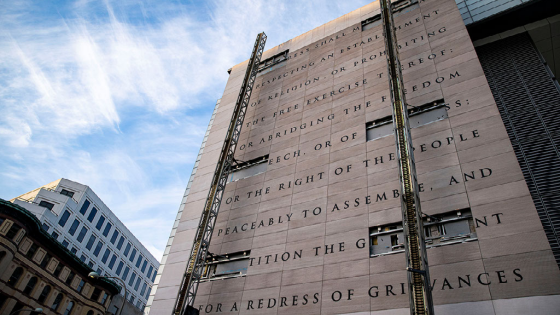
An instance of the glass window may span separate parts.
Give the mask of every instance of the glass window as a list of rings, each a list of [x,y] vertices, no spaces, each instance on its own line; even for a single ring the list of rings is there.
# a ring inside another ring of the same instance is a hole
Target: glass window
[[[138,277],[134,288],[135,291],[138,291],[140,283],[141,283],[141,279],[142,278]]]
[[[113,244],[114,245],[116,240],[119,235],[119,234],[118,230],[115,229],[110,240],[111,244]]]
[[[71,251],[74,255],[75,254],[77,253],[77,248],[73,247],[72,246]]]
[[[120,261],[117,268],[116,272],[117,276],[120,276],[120,274],[124,265],[124,262],[122,261]]]
[[[74,192],[69,191],[65,189],[62,189],[60,193],[61,195],[65,195],[71,198],[73,197],[74,193]]]
[[[110,270],[111,269],[112,270],[116,261],[117,256],[114,254],[113,254],[110,261],[108,266]]]
[[[145,299],[149,299],[149,296],[152,288],[150,287],[149,287],[146,293],[145,298]]]
[[[68,304],[66,309],[63,315],[71,315],[72,313],[73,308],[74,306],[74,302],[70,301]]]
[[[80,222],[76,219],[75,219],[70,228],[68,232],[69,234],[73,236],[75,233],[80,224]]]
[[[13,223],[9,230],[8,231],[6,235],[6,238],[9,239],[13,239],[21,229],[22,228],[18,225],[14,223]]]
[[[70,212],[67,210],[65,210],[63,214],[59,220],[58,223],[61,227],[64,227],[70,215]]]
[[[137,251],[134,247],[131,254],[130,258],[129,256],[129,261],[132,262],[133,262],[134,259]]]
[[[42,268],[46,268],[52,257],[51,255],[47,253],[43,259],[40,265],[41,267]]]
[[[59,234],[55,231],[53,231],[51,235],[52,237],[58,240]]]
[[[97,213],[97,209],[94,207],[93,207],[87,219],[89,222],[93,222],[93,220],[95,217]]]
[[[88,266],[93,269],[94,264],[91,260],[89,263],[88,261]]]
[[[124,271],[122,279],[125,280],[126,280],[127,277],[130,270],[129,266],[126,266]]]
[[[72,282],[75,276],[75,273],[71,271],[70,272],[65,282],[67,285],[71,285]]]
[[[144,273],[146,269],[147,264],[147,260],[144,260],[144,262],[141,269],[141,272]]]
[[[86,246],[86,249],[91,250],[92,246],[93,248],[93,244],[94,244],[96,239],[95,235],[92,234],[90,237]]]
[[[34,256],[39,247],[34,243],[33,243],[30,248],[26,254],[26,257],[29,259],[33,259]]]
[[[80,258],[81,261],[84,262],[85,262],[87,258],[86,257],[85,255],[81,255]]]
[[[83,226],[77,238],[77,241],[81,243],[83,240],[88,231],[88,229],[84,226]]]
[[[105,304],[106,301],[108,297],[108,295],[109,294],[105,293],[101,301],[101,304]]]
[[[89,200],[86,199],[79,212],[83,215],[87,212],[87,208],[88,209],[90,204]]]
[[[101,294],[101,289],[97,288],[95,288],[91,297],[91,300],[96,301],[98,300]]]
[[[104,244],[100,241],[98,241],[98,242],[95,249],[93,254],[94,254],[97,258]]]
[[[150,278],[154,267],[151,265],[150,266],[148,269],[147,277]]]
[[[140,295],[142,296],[144,295],[146,290],[147,284],[144,282],[142,286],[142,289]]]
[[[42,225],[42,229],[48,232],[50,228],[50,226],[48,224],[44,223]]]
[[[122,247],[124,242],[124,238],[125,237],[121,236],[118,242],[117,247],[118,250],[121,250]],[[126,257],[126,254],[125,255]]]
[[[41,304],[43,304],[48,296],[51,290],[51,287],[48,285],[44,287],[38,299],[38,302]]]
[[[62,245],[66,248],[68,248],[69,244],[70,243],[66,240],[63,240]]]
[[[154,271],[153,275],[152,276],[152,280],[151,278],[152,284],[155,280],[155,276],[156,278],[157,271]]]
[[[142,262],[142,257],[143,256],[139,255],[136,263],[136,267],[139,268],[140,268],[140,266]]]
[[[52,210],[54,206],[54,204],[46,201],[40,201],[39,206],[47,208],[50,210]]]
[[[104,221],[105,221],[105,217],[102,215],[101,215],[96,225],[96,229],[100,230],[103,225]]]
[[[34,276],[28,282],[26,286],[23,291],[24,294],[26,295],[30,295],[35,287],[37,283],[38,279],[38,278]]]
[[[129,281],[128,285],[131,286],[133,285],[135,280],[136,280],[136,274],[137,273],[133,272]]]
[[[106,225],[102,234],[103,234],[103,236],[107,237],[109,233],[111,228],[112,228],[112,225],[109,221]]]
[[[59,293],[56,297],[51,307],[51,309],[52,309],[56,311],[58,309],[63,298],[63,294],[61,293]]]
[[[77,288],[77,290],[80,294],[81,293],[85,284],[85,282],[82,278],[82,280],[80,280],[80,282]]]
[[[124,252],[124,256],[127,256],[129,252],[131,247],[131,243],[129,242],[126,247]]]
[[[105,263],[107,262],[108,258],[109,257],[111,252],[109,252],[111,251],[107,248],[102,258],[102,262]]]
[[[62,263],[59,262],[56,267],[54,273],[53,273],[56,278],[58,278],[63,268],[64,267]]]

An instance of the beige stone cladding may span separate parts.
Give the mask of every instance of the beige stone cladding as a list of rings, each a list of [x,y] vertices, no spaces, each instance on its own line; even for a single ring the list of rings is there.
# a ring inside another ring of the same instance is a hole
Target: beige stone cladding
[[[250,250],[250,261],[246,276],[201,283],[195,305],[203,314],[407,314],[408,301],[404,253],[370,256],[370,228],[401,223],[398,175],[393,134],[367,141],[366,124],[392,115],[383,36],[379,20],[363,30],[361,21],[379,13],[375,2],[265,52],[263,60],[289,48],[289,59],[281,66],[257,77],[235,158],[244,161],[268,155],[267,172],[228,183],[209,251],[221,255]],[[425,0],[402,11],[394,17],[407,101],[411,108],[440,100],[446,104],[446,118],[412,129],[412,134],[423,212],[432,216],[470,208],[476,239],[430,248],[428,254],[436,309],[447,314],[468,314],[472,310],[479,310],[481,314],[525,314],[507,308],[508,299],[520,305],[546,300],[557,310],[560,291],[560,274],[478,59],[454,0]],[[245,62],[233,67],[179,226],[150,314],[169,314],[173,306],[217,160],[246,67]]]

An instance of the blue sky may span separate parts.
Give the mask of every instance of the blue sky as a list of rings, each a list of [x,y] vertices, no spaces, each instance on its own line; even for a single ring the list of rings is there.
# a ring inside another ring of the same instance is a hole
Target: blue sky
[[[0,198],[9,199],[60,178],[66,178],[90,186],[152,253],[160,259],[216,100],[220,98],[228,78],[227,69],[249,57],[257,33],[264,30],[268,35],[267,49],[369,3],[361,0],[337,1],[261,1],[253,0],[169,1],[89,0],[67,1],[13,1],[0,1]]]

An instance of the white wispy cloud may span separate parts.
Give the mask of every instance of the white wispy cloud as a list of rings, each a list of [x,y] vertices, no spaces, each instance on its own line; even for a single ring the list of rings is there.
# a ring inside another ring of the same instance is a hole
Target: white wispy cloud
[[[256,34],[264,30],[268,36],[267,47],[272,47],[363,5],[369,1],[358,0],[333,3],[319,0],[301,1],[216,0],[197,3],[169,1],[100,1],[80,0],[55,3],[40,1],[13,1],[0,3],[0,186],[3,198],[8,199],[61,177],[77,181],[90,186],[138,237],[156,258],[160,258],[216,99],[220,97],[227,79],[227,69],[249,57]]]

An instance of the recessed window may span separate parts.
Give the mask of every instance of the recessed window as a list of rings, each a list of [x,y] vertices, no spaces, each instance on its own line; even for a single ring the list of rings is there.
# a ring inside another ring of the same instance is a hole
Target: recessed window
[[[111,244],[113,244],[114,245],[119,235],[119,231],[115,229],[110,240]]]
[[[84,280],[80,280],[80,282],[77,288],[77,290],[80,294],[81,293],[85,284],[85,281]]]
[[[94,265],[95,264],[91,261],[89,261],[88,264],[89,267],[93,269]]]
[[[33,259],[34,256],[38,249],[39,248],[37,244],[33,243],[30,248],[26,254],[26,257],[29,259]]]
[[[46,268],[52,257],[49,253],[46,253],[45,256],[42,261],[40,265],[41,267],[42,268]]]
[[[80,221],[76,220],[78,219],[75,219],[70,228],[68,232],[69,234],[73,236],[75,233],[80,224]]]
[[[115,254],[113,254],[108,266],[109,269],[112,270],[116,261],[117,257]]]
[[[136,268],[139,268],[141,264],[142,260],[143,257],[140,255],[139,254],[136,264]]]
[[[420,106],[414,107],[409,107],[408,112],[410,128],[415,128],[448,118],[447,113],[443,99]],[[386,136],[394,134],[392,115],[387,116],[366,124],[366,137],[367,141],[378,139]]]
[[[147,277],[150,278],[152,274],[152,272],[154,268],[151,264],[150,267],[148,269]]]
[[[54,230],[51,234],[52,237],[58,240],[59,234],[55,231]]]
[[[98,300],[101,294],[101,289],[97,288],[95,288],[91,297],[91,300],[96,301]]]
[[[80,258],[81,261],[84,262],[85,262],[87,258],[86,257],[85,255],[81,255]]]
[[[131,243],[129,242],[126,247],[124,253],[123,253],[125,257],[127,256],[131,248]]]
[[[107,237],[112,227],[112,224],[109,222],[107,222],[107,223],[102,234],[103,234],[103,236]]]
[[[124,265],[124,262],[122,261],[120,261],[116,270],[117,277],[118,276],[120,276],[120,274]]]
[[[54,311],[57,311],[63,298],[63,294],[61,293],[59,293],[56,297],[51,307]]]
[[[68,248],[69,244],[69,242],[65,239],[64,241],[63,239],[62,245],[66,248]]]
[[[138,291],[140,283],[141,283],[141,279],[142,278],[138,277],[134,288],[135,291]]]
[[[50,210],[52,210],[54,206],[54,204],[46,201],[40,201],[39,206],[47,208]]]
[[[248,161],[239,161],[231,168],[229,176],[229,182],[231,182],[250,177],[259,174],[266,172],[268,164],[268,155],[267,155]]]
[[[122,276],[123,281],[126,280],[127,277],[130,270],[130,267],[128,266],[126,266],[124,271],[123,274],[123,278]]]
[[[88,230],[84,225],[81,230],[77,238],[77,241],[81,243],[83,240],[88,231]]]
[[[152,288],[150,286],[147,290],[145,297],[145,299],[149,299],[149,296]]]
[[[92,249],[94,242],[95,244],[96,236],[92,234],[90,237],[86,246],[86,249],[91,250],[91,247]]]
[[[475,228],[472,215],[470,209],[463,209],[432,216],[426,216],[423,220],[425,242],[427,248],[449,245],[477,240]],[[374,227],[370,228],[370,256],[374,256],[404,252],[404,238],[402,222]]]
[[[144,260],[144,262],[141,269],[141,272],[144,273],[146,269],[147,265],[147,260]]]
[[[106,263],[111,253],[109,249],[106,249],[106,250],[102,258],[102,263]]]
[[[48,232],[50,228],[50,226],[48,224],[44,223],[42,225],[42,229]]]
[[[75,276],[75,273],[72,271],[71,270],[65,282],[67,285],[71,285],[72,282]]]
[[[147,286],[148,285],[144,282],[142,286],[142,290],[141,290],[140,294],[142,297],[145,293]]]
[[[43,304],[50,293],[51,289],[52,288],[48,285],[46,285],[43,289],[38,299],[38,302],[41,304]]]
[[[218,255],[209,253],[206,261],[207,267],[203,276],[204,279],[212,279],[236,277],[242,276],[246,274],[249,265],[250,251],[244,251],[242,252],[238,252],[225,255]]]
[[[64,266],[59,262],[53,274],[56,278],[58,278]]]
[[[74,254],[78,253],[77,252],[77,248],[76,247],[72,247],[70,251]]]
[[[11,287],[15,287],[19,281],[20,278],[23,273],[23,268],[19,267],[17,267],[12,274],[8,280],[7,284]]]
[[[106,301],[108,297],[108,294],[106,293],[104,293],[104,295],[101,301],[102,306],[104,304],[105,304]]]
[[[96,229],[99,230],[100,230],[103,225],[104,221],[105,221],[105,217],[104,216],[100,216],[96,225]]]
[[[133,262],[134,259],[137,251],[136,248],[133,248],[131,255],[129,258],[129,261],[132,262]]]
[[[98,241],[98,242],[95,249],[93,254],[94,254],[97,258],[104,244],[100,241]]]
[[[6,238],[12,240],[18,233],[22,228],[17,224],[15,223],[14,222],[6,234]]]
[[[121,236],[117,244],[117,249],[120,250],[121,250],[122,247],[124,242],[124,238],[125,237]],[[126,256],[126,252],[124,255]]]
[[[136,278],[136,274],[137,273],[133,272],[130,279],[128,283],[129,286],[132,286],[133,285]]]
[[[86,199],[79,212],[84,216],[87,211],[90,205],[91,204],[89,200]]]
[[[69,191],[65,189],[62,189],[60,193],[62,195],[68,196],[68,197],[72,198],[74,196],[74,192]]]
[[[87,219],[89,222],[93,222],[93,218],[94,219],[96,215],[98,210],[94,207],[93,207],[89,214]]]
[[[58,224],[62,227],[64,227],[70,215],[70,212],[67,210],[65,210],[65,211],[58,222]]]

